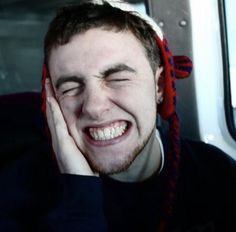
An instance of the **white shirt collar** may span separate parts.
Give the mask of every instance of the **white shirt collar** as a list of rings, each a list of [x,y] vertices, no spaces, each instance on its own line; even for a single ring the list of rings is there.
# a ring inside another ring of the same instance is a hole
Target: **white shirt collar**
[[[158,174],[160,174],[164,166],[164,150],[162,141],[160,135],[159,131],[156,129],[156,137],[158,141],[160,146],[161,160],[161,164],[159,169]]]

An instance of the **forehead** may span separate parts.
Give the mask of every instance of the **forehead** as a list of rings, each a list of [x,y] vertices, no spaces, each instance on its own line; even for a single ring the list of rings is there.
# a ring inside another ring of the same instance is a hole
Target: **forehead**
[[[85,72],[91,72],[97,69],[103,68],[101,67],[113,63],[128,63],[135,66],[149,64],[145,54],[145,49],[139,40],[129,31],[120,31],[118,32],[110,30],[110,31],[100,28],[91,29],[82,34],[75,35],[67,44],[59,46],[53,49],[49,58],[49,68],[51,76],[55,76],[59,75],[59,72],[67,72],[65,71],[75,72],[79,69]]]

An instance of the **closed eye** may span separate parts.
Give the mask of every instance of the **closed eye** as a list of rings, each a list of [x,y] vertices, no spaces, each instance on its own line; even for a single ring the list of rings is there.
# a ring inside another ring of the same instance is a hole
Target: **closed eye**
[[[80,87],[76,87],[68,89],[67,89],[63,91],[62,92],[63,95],[67,93],[72,92],[78,91],[78,88]]]
[[[128,86],[129,81],[130,83],[131,78],[124,77],[120,76],[122,77],[117,77],[117,75],[113,76],[115,77],[108,77],[106,80],[106,85],[112,88],[122,88]]]
[[[80,93],[82,90],[84,86],[84,77],[81,75],[63,75],[59,77],[55,83],[56,90],[59,95],[62,96],[68,96],[66,95],[72,96]]]
[[[133,74],[134,76],[134,74],[127,71],[118,71],[120,72],[113,73],[108,76],[107,75],[104,79],[108,82],[121,82],[130,81],[132,77]]]
[[[59,91],[61,95],[72,96],[76,95],[80,93],[83,85],[81,83],[75,82],[66,82],[60,86]]]
[[[124,81],[128,81],[130,79],[125,78],[121,79],[123,78],[119,79],[112,79],[107,81],[121,82]]]

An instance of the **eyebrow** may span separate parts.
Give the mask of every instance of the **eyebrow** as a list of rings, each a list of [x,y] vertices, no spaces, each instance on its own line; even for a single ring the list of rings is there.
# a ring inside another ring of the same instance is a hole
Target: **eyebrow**
[[[105,71],[100,72],[100,76],[98,77],[103,78],[109,77],[108,76],[119,72],[126,71],[133,73],[136,73],[136,70],[125,64],[121,63],[122,64],[116,64],[109,67],[104,70]]]
[[[63,76],[59,77],[55,84],[56,89],[58,90],[61,86],[62,85],[67,82],[73,82],[80,83],[80,85],[83,81],[84,77],[80,76],[76,76],[72,75],[74,76]]]

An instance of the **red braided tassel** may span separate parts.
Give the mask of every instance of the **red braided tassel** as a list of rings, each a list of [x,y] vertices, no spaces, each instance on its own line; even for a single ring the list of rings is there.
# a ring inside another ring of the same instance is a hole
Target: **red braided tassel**
[[[169,123],[169,138],[170,144],[169,149],[167,155],[167,170],[166,183],[165,190],[166,188],[165,195],[164,204],[163,208],[164,212],[163,214],[163,218],[160,223],[159,227],[157,231],[162,232],[167,231],[167,229],[168,223],[172,215],[174,207],[175,202],[176,192],[179,174],[180,154],[180,124],[179,119],[176,113],[175,113],[168,119]]]
[[[44,64],[43,67],[42,74],[42,78],[41,82],[42,86],[41,91],[41,110],[43,113],[45,120],[45,128],[44,132],[47,139],[48,138],[51,142],[51,136],[48,126],[46,122],[46,93],[45,84],[46,78],[50,77],[49,76],[48,71],[46,64]]]
[[[43,65],[42,74],[42,78],[41,82],[42,86],[41,93],[41,99],[42,103],[41,105],[41,109],[45,116],[46,116],[46,96],[45,83],[46,79],[48,76],[48,72],[46,64]]]
[[[174,206],[176,188],[178,180],[179,173],[180,153],[180,125],[178,117],[176,113],[170,117],[169,122],[170,126],[169,131],[170,143],[170,147],[169,151],[167,155],[168,168],[168,172],[169,180],[167,188],[167,197],[166,212],[169,218],[173,211],[173,204]]]

